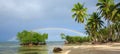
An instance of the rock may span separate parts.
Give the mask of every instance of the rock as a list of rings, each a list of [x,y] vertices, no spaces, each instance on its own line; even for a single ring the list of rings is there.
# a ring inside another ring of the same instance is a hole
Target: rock
[[[53,50],[53,52],[61,52],[63,50],[59,47],[55,47]]]

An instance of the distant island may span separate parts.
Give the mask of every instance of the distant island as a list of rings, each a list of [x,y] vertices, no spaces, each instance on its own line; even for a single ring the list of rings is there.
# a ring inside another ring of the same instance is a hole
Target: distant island
[[[18,41],[19,39],[20,45],[26,45],[30,46],[35,45],[46,45],[46,41],[48,38],[48,34],[47,33],[43,33],[43,34],[31,31],[23,30],[22,32],[18,32],[17,37]]]

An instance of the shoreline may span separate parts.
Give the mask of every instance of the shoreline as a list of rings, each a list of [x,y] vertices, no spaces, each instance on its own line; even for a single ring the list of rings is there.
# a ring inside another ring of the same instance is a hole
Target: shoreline
[[[119,54],[120,52],[120,43],[112,43],[110,44],[96,45],[74,45],[76,46],[72,45],[68,46],[66,44],[63,48],[63,50],[61,54],[74,54],[72,53],[77,54],[105,54],[103,53],[108,54]]]

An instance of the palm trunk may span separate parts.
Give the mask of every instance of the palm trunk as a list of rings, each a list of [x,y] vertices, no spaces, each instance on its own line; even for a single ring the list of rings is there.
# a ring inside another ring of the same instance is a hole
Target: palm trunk
[[[108,32],[109,32],[107,40],[109,41],[107,42],[112,41],[112,27],[110,25],[110,21],[108,19],[107,24],[107,26],[110,26]]]

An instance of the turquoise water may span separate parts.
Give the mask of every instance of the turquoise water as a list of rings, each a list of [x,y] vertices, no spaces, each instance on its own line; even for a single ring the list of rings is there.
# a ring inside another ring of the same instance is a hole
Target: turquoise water
[[[0,42],[0,54],[54,54],[52,51],[54,47],[63,47],[64,43],[65,42],[59,42],[61,41],[57,42],[59,41],[55,42],[47,42],[47,45],[41,46],[40,46],[26,47],[28,46],[25,47],[24,45],[24,47],[19,45],[19,43],[15,42]]]

